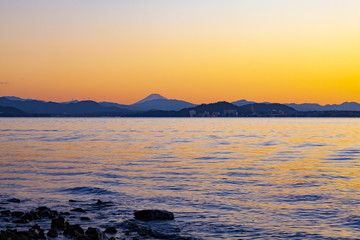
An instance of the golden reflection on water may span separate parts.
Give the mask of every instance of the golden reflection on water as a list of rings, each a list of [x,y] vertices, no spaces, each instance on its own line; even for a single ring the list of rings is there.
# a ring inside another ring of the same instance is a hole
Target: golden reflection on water
[[[163,202],[175,212],[211,212],[220,221],[231,225],[239,222],[243,225],[249,225],[274,231],[295,232],[305,231],[310,234],[320,234],[324,236],[355,237],[357,229],[341,225],[341,221],[352,215],[360,216],[359,208],[360,202],[360,140],[360,119],[100,119],[67,119],[0,119],[1,142],[0,173],[2,193],[32,198],[42,197],[71,198],[60,190],[82,186],[90,186],[108,190],[115,193],[124,193],[135,198],[172,198],[181,199],[175,204]],[[206,205],[216,206],[210,208]]]

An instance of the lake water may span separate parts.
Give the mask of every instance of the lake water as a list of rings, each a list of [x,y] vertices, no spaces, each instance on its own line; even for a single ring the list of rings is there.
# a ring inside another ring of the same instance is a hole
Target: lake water
[[[94,200],[112,201],[113,205],[96,212],[88,211],[91,221],[82,225],[95,225],[103,229],[108,223],[116,224],[132,217],[133,210],[148,209],[164,209],[174,213],[176,219],[172,221],[145,223],[163,230],[177,232],[182,236],[189,236],[202,239],[360,239],[360,119],[272,118],[193,118],[176,119],[114,118],[0,118],[0,201],[15,197],[21,199],[21,203],[2,204],[0,208],[13,210],[34,208],[40,205],[44,205],[65,211],[72,207],[89,208]],[[0,222],[1,227],[11,227],[12,223]],[[69,198],[79,202],[68,203]]]

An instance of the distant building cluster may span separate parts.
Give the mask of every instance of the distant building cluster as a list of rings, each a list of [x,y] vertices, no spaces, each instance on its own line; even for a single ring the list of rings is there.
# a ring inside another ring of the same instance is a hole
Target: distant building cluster
[[[238,117],[239,115],[236,109],[227,109],[222,112],[212,112],[206,111],[198,112],[195,110],[190,110],[189,112],[189,116],[192,117]]]

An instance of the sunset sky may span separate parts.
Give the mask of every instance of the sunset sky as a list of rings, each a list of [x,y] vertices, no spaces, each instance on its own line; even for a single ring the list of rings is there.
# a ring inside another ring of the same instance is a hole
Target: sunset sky
[[[135,102],[151,93],[158,93],[170,98],[179,99],[199,104],[223,100],[234,101],[242,99],[286,103],[316,102],[323,104],[340,103],[346,101],[360,101],[360,0],[183,0],[179,1],[161,0],[75,0],[71,1],[57,0],[0,0],[0,96],[14,96],[56,101],[83,100],[109,101],[127,104]]]

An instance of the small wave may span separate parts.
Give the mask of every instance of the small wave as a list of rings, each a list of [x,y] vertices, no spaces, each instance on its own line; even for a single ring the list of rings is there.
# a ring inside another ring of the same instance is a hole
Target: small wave
[[[224,174],[225,176],[236,177],[249,177],[256,176],[265,175],[261,173],[247,172],[229,172]]]
[[[344,225],[350,226],[355,228],[359,228],[360,230],[360,216],[356,215],[352,215],[352,216],[347,217],[344,222]]]
[[[282,202],[295,202],[312,201],[316,201],[325,199],[326,198],[320,195],[287,195],[289,196],[285,196],[279,200]]]
[[[102,188],[94,187],[75,187],[73,188],[69,188],[60,190],[60,192],[64,192],[72,194],[84,195],[91,194],[99,194],[103,195],[110,194],[114,194],[114,192]]]
[[[294,146],[294,148],[300,148],[315,147],[324,147],[329,146],[331,145],[320,143],[304,143]]]
[[[304,188],[313,187],[317,187],[321,185],[319,182],[314,181],[308,182],[310,181],[306,181],[304,182],[300,182],[287,185],[288,187],[293,188]]]
[[[350,160],[354,160],[357,158],[349,157],[336,157],[334,158],[327,158],[327,160],[338,161],[345,161]]]
[[[0,132],[56,132],[60,130],[49,130],[43,129],[45,130],[37,129],[4,129],[0,130]]]
[[[222,157],[212,157],[208,156],[210,157],[203,157],[193,158],[196,160],[226,160],[230,158]]]
[[[264,147],[269,146],[274,146],[279,145],[284,143],[277,141],[266,141],[264,142],[263,142],[255,144],[255,145],[260,146],[266,146]]]
[[[338,151],[344,154],[355,154],[356,155],[360,154],[360,150],[356,149],[345,149]]]
[[[212,152],[209,154],[232,154],[235,152]]]

